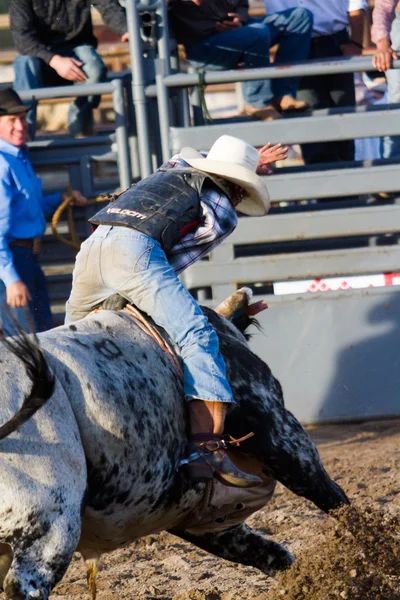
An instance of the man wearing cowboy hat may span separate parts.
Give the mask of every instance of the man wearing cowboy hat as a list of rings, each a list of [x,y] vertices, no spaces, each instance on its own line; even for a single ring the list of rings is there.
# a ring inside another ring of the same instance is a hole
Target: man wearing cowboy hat
[[[63,195],[59,193],[47,195],[42,195],[41,180],[35,174],[27,154],[26,142],[28,138],[26,112],[30,107],[23,104],[17,93],[9,88],[0,92],[0,296],[14,309],[20,325],[27,331],[32,330],[29,314],[31,315],[36,331],[43,331],[52,327],[52,319],[44,274],[39,266],[35,242],[45,231],[45,214],[52,212],[60,204]],[[80,192],[73,192],[75,204],[85,204],[86,200]]]
[[[269,207],[269,197],[266,185],[258,173],[263,173],[270,163],[285,157],[286,147],[267,145],[259,152],[251,145],[237,138],[225,135],[215,141],[206,158],[193,148],[185,148],[152,175],[124,192],[89,221],[97,228],[83,244],[76,260],[71,294],[66,306],[66,322],[70,323],[84,317],[112,294],[118,293],[150,316],[156,324],[164,328],[180,349],[184,365],[184,394],[189,403],[191,435],[190,461],[187,466],[189,475],[197,479],[208,479],[214,476],[227,485],[249,488],[261,482],[259,478],[239,470],[231,461],[220,445],[227,405],[233,402],[232,392],[226,378],[225,365],[219,350],[217,335],[198,305],[176,276],[188,266],[207,254],[227,237],[237,226],[236,205],[246,215],[265,216]]]

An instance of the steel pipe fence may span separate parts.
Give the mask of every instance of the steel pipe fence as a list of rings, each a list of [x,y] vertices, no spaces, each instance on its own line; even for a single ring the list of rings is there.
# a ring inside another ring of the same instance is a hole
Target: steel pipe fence
[[[121,186],[126,188],[130,186],[132,182],[128,135],[127,128],[127,116],[124,95],[123,83],[121,79],[113,79],[109,83],[87,84],[81,84],[78,86],[64,86],[25,90],[18,92],[23,101],[59,98],[79,97],[90,95],[100,95],[104,93],[112,93],[113,107],[115,114],[115,132],[116,154],[118,166],[120,182]],[[84,145],[89,156],[91,152],[91,140],[97,138],[86,138],[86,140],[75,140],[74,143],[78,146]],[[60,148],[71,143],[70,141],[58,140],[55,139],[50,142],[53,149]],[[93,145],[97,145],[99,141],[94,141]]]

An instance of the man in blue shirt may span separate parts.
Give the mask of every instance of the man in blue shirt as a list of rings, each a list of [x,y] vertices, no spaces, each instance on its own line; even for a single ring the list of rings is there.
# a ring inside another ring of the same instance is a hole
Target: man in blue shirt
[[[0,299],[14,309],[20,325],[28,332],[31,328],[29,312],[36,331],[43,331],[53,326],[45,278],[44,274],[39,265],[34,243],[45,231],[45,215],[51,213],[62,201],[66,194],[58,194],[42,195],[41,179],[36,176],[29,160],[26,145],[28,134],[26,112],[30,107],[24,105],[16,92],[9,88],[0,92]],[[73,194],[75,204],[82,205],[87,203],[86,198],[76,190]]]

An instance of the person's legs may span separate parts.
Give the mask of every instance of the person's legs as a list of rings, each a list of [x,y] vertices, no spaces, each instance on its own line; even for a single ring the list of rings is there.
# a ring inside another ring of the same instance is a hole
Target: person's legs
[[[13,311],[20,325],[27,333],[32,332],[32,328],[36,332],[44,331],[53,327],[53,323],[45,278],[43,272],[38,264],[37,255],[33,254],[30,249],[20,246],[11,246],[11,250],[13,257],[13,263],[21,279],[28,288],[31,298],[27,307],[18,308]],[[10,321],[5,312],[3,312],[2,317],[3,323],[2,327],[8,335],[13,335],[15,332]],[[6,290],[4,285],[1,281],[1,287],[0,292],[1,300],[3,307],[6,300]]]
[[[353,73],[338,73],[333,76],[333,81],[331,91],[331,96],[334,108],[354,106],[356,105],[354,77]],[[339,141],[335,142],[337,161],[353,161],[355,156],[355,145],[353,139]]]
[[[23,55],[18,55],[14,60],[14,66],[15,76],[13,88],[17,91],[27,90],[45,87],[46,85],[46,72],[50,69],[42,59],[36,57]],[[33,106],[27,113],[27,118],[30,138],[33,140],[35,136],[36,128],[36,106]]]
[[[388,104],[400,103],[400,74],[399,70],[394,69],[390,69],[386,72],[386,76],[388,88]],[[383,139],[383,158],[396,158],[400,156],[400,135],[395,136],[385,136]],[[392,47],[396,52],[400,53],[400,12],[396,11],[396,17],[393,22],[391,32],[391,43]]]
[[[298,94],[298,98],[306,101],[313,109],[332,108],[343,106],[355,106],[355,98],[354,79],[352,74],[338,74],[325,76],[313,76],[303,78]],[[337,142],[319,142],[311,144],[302,144],[302,150],[303,158],[306,164],[347,161],[354,160],[354,140],[345,140]],[[309,59],[318,59],[342,56],[339,42],[332,36],[324,36],[313,39]],[[340,43],[345,43],[345,39]]]
[[[156,324],[164,328],[179,347],[184,364],[184,392],[189,404],[190,423],[194,430],[192,440],[195,452],[200,454],[199,458],[190,462],[189,471],[194,478],[210,478],[213,474],[226,484],[243,487],[257,485],[259,480],[236,469],[220,446],[226,405],[233,402],[231,390],[226,378],[225,363],[220,353],[217,335],[198,305],[181,283],[170,265],[164,252],[157,242],[135,230],[123,227],[99,227],[84,245],[78,256],[74,271],[73,288],[67,306],[67,323],[83,316],[100,301],[115,292],[128,299],[137,307],[152,317]],[[209,451],[209,443],[214,445]],[[83,305],[79,311],[79,303]]]
[[[68,115],[68,125],[70,133],[74,135],[85,135],[93,133],[93,109],[98,107],[100,102],[101,96],[89,96],[87,97],[79,97],[71,104]],[[87,78],[85,83],[90,84],[105,82],[107,70],[100,56],[92,46],[88,45],[82,45],[76,47],[71,53],[72,56],[83,63],[82,68]]]
[[[152,317],[156,324],[164,328],[179,347],[184,362],[185,394],[188,400],[198,399],[221,402],[233,402],[230,386],[226,380],[225,365],[219,350],[217,335],[198,305],[179,280],[158,243],[140,232],[124,227],[113,227],[105,238],[100,253],[100,268],[102,281],[107,288],[114,290]]]
[[[262,23],[253,23],[253,24],[212,36],[188,49],[187,56],[192,65],[197,69],[212,70],[234,69],[241,63],[245,69],[267,67],[271,64],[269,58],[270,39],[269,28]],[[243,83],[243,90],[246,103],[255,108],[262,108],[271,104],[273,93],[270,79]]]
[[[37,332],[46,331],[54,327],[53,317],[52,316],[46,280],[45,276],[39,264],[37,255],[34,256],[35,262],[33,288],[31,292],[32,300],[32,312],[36,330]]]
[[[19,325],[25,332],[30,333],[34,330],[34,323],[32,314],[29,307],[25,307],[14,309],[7,307],[6,298],[6,288],[3,282],[0,279],[0,333],[5,336],[12,336],[16,333],[14,325],[11,318],[10,319],[12,313],[14,315]]]
[[[313,22],[313,15],[309,10],[299,7],[271,14],[263,19],[263,23],[267,25],[271,36],[271,47],[278,43],[278,48],[274,62],[274,66],[290,64],[308,59],[311,43],[311,37]],[[299,87],[300,82],[299,78],[285,78],[283,79],[275,79],[272,84],[273,94],[276,99],[282,98],[288,96],[295,98]]]
[[[73,272],[72,287],[71,293],[66,305],[66,314],[65,323],[68,325],[87,316],[100,304],[116,291],[106,286],[102,279],[100,269],[100,254],[102,245],[110,230],[110,227],[103,226],[99,226],[91,236],[82,243],[80,250],[77,255]]]

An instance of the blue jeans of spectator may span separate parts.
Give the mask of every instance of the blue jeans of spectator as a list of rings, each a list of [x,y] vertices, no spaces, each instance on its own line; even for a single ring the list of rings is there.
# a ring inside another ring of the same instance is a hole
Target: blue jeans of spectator
[[[355,93],[354,78],[352,73],[337,73],[329,75],[316,75],[303,78],[298,95],[299,99],[306,101],[312,109],[334,108],[355,106]],[[348,161],[354,160],[354,139],[329,142],[319,142],[301,145],[303,157],[305,164],[312,164]],[[309,59],[325,59],[344,56],[340,46],[350,42],[348,30],[344,29],[329,35],[314,37],[312,41]]]
[[[15,76],[14,89],[18,91],[46,87],[65,85],[70,85],[71,82],[60,77],[46,62],[39,58],[25,55],[18,55],[14,61]],[[101,58],[93,47],[89,45],[81,45],[69,50],[64,49],[60,50],[53,48],[54,52],[61,55],[75,58],[83,63],[82,68],[87,78],[85,83],[92,84],[105,81],[107,70]],[[99,105],[100,96],[77,97],[69,109],[67,121],[70,132],[74,135],[84,135],[90,133],[93,127],[93,109]],[[30,137],[34,139],[36,128],[36,111],[34,106],[27,114]]]
[[[155,323],[164,328],[180,349],[184,365],[184,391],[187,400],[197,399],[220,402],[233,402],[232,393],[226,378],[225,363],[219,351],[218,336],[197,303],[184,287],[176,275],[159,243],[141,232],[125,227],[99,226],[91,236],[83,243],[77,256],[73,276],[72,291],[66,307],[66,323],[69,324],[86,316],[100,303],[113,293],[117,292],[152,317]]]
[[[293,8],[259,18],[250,18],[248,24],[239,28],[214,35],[201,42],[196,44],[187,50],[187,57],[192,65],[199,70],[215,70],[234,69],[240,64],[246,69],[270,66],[269,49],[276,44],[280,44],[273,65],[289,64],[307,59],[310,48],[313,19],[311,12],[303,8]],[[270,104],[273,98],[280,98],[286,95],[295,97],[299,84],[298,78],[286,78],[270,80],[251,81],[243,83],[243,91],[245,102],[256,108],[261,108]]]
[[[45,276],[38,262],[38,255],[33,253],[31,249],[20,246],[10,246],[13,257],[13,263],[21,279],[28,288],[31,298],[29,305],[29,309],[23,308],[19,308],[15,309],[14,313],[21,327],[27,332],[31,332],[31,328],[30,317],[31,317],[36,332],[46,331],[54,326],[51,311]],[[6,299],[6,288],[3,282],[0,280],[0,304],[3,312]],[[10,335],[15,334],[10,326],[11,324],[4,313],[1,315],[6,334]]]
[[[400,71],[395,69],[390,69],[386,72],[386,76],[388,87],[388,104],[400,103]],[[383,139],[383,158],[396,158],[400,157],[400,135],[395,136],[385,136]],[[396,17],[392,23],[391,34],[391,43],[392,47],[396,52],[400,53],[400,12],[396,10]]]

